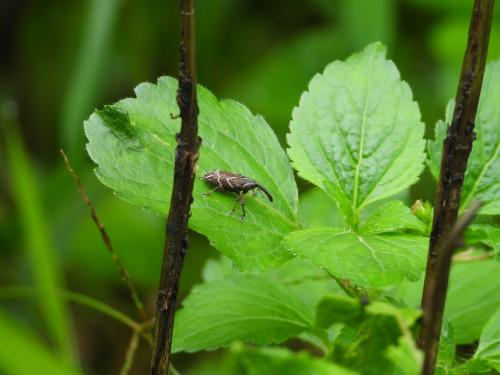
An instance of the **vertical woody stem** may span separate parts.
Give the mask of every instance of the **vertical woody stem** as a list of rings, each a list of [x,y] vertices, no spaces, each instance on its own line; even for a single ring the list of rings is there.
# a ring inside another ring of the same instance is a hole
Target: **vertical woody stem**
[[[183,259],[188,247],[188,231],[187,227],[194,183],[198,152],[201,141],[197,134],[198,130],[197,121],[198,110],[196,95],[195,35],[195,17],[194,0],[180,0],[181,32],[179,78],[179,87],[177,95],[177,102],[180,110],[181,124],[181,131],[177,135],[177,145],[175,159],[174,178],[170,209],[166,226],[166,236],[160,282],[158,293],[153,353],[151,364],[151,375],[168,374],[168,369],[178,288]]]
[[[425,354],[423,374],[430,375],[434,373],[446,295],[448,274],[451,261],[443,258],[452,257],[451,252],[445,251],[446,243],[457,219],[463,182],[468,159],[475,136],[474,130],[475,120],[481,89],[493,12],[494,0],[475,0],[469,29],[468,42],[464,57],[459,84],[456,96],[453,118],[444,141],[438,189],[436,195],[435,208],[422,301],[423,319],[419,340],[419,345]],[[446,285],[439,282],[445,278],[440,273],[446,272]],[[448,266],[438,269],[438,264],[444,264]]]

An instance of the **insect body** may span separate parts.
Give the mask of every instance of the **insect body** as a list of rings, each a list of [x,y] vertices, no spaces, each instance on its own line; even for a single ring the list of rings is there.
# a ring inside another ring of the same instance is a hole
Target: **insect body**
[[[242,215],[240,219],[242,222],[245,216],[245,194],[250,190],[255,191],[256,188],[265,193],[269,200],[274,201],[268,190],[251,178],[243,176],[244,175],[224,171],[216,170],[214,171],[209,171],[202,176],[202,179],[214,187],[211,191],[202,195],[207,196],[217,190],[229,192],[233,192],[237,194],[237,200],[241,201],[242,211]],[[236,207],[236,204],[228,214],[231,215]]]

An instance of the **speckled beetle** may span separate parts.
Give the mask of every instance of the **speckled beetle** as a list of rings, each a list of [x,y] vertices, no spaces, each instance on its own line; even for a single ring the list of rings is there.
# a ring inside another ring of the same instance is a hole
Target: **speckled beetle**
[[[245,215],[245,195],[248,191],[252,190],[255,196],[255,189],[258,189],[265,193],[271,202],[274,200],[268,190],[251,178],[235,173],[217,170],[206,172],[202,177],[200,178],[215,187],[210,191],[202,195],[207,196],[217,190],[228,192],[233,192],[237,194],[237,200],[240,200],[242,208],[242,215],[239,220],[243,222]],[[236,207],[236,203],[235,205],[227,215],[231,215],[234,211]]]

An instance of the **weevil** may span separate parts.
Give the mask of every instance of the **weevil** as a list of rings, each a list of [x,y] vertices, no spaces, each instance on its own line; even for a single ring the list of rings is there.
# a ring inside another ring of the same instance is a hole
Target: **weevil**
[[[216,191],[233,192],[237,194],[236,200],[241,202],[242,213],[239,221],[243,221],[245,217],[245,195],[248,191],[252,190],[255,196],[255,189],[261,190],[268,198],[272,203],[273,199],[272,196],[267,189],[251,178],[241,175],[241,174],[217,170],[206,172],[201,178],[203,180],[213,186],[215,187],[208,192],[202,195],[207,196]],[[228,214],[231,215],[234,211],[237,205],[236,203]]]

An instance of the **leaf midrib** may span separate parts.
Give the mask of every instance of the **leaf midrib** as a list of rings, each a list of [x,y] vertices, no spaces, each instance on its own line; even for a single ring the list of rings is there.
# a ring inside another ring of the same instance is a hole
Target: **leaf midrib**
[[[356,216],[359,182],[360,170],[363,159],[364,139],[368,105],[372,82],[372,75],[373,61],[375,56],[372,54],[368,71],[369,71],[368,80],[368,86],[366,92],[365,100],[365,104],[363,110],[363,115],[361,127],[361,132],[359,148],[358,155],[358,161],[356,165],[355,173],[354,178],[353,201],[352,206],[353,217],[353,221],[357,222],[357,214]]]

